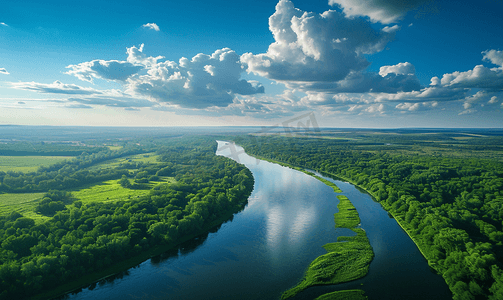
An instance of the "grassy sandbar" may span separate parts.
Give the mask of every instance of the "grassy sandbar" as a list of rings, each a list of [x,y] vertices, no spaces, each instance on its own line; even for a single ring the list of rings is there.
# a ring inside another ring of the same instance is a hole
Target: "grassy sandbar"
[[[369,298],[363,294],[365,294],[366,293],[362,290],[357,289],[353,290],[349,290],[337,291],[325,294],[316,298],[315,300],[366,300]]]
[[[303,278],[299,284],[291,289],[283,293],[281,299],[287,299],[293,297],[306,288],[317,285],[337,284],[358,279],[364,276],[368,273],[369,266],[374,256],[372,248],[364,230],[356,227],[360,224],[360,219],[358,213],[353,205],[346,196],[338,195],[340,201],[338,205],[339,212],[334,214],[334,219],[336,223],[335,228],[348,228],[355,232],[356,236],[349,237],[345,236],[338,237],[337,242],[327,244],[322,247],[328,252],[316,258],[309,266]]]

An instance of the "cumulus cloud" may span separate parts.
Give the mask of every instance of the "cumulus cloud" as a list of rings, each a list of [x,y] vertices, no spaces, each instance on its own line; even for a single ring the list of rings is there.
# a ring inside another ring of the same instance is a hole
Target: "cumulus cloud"
[[[232,103],[235,95],[250,95],[264,92],[264,87],[257,82],[242,80],[241,75],[244,71],[240,58],[233,50],[226,48],[215,51],[212,55],[198,54],[191,59],[182,57],[178,63],[173,61],[157,62],[158,58],[146,57],[139,48],[128,49],[128,62],[143,63],[147,71],[146,75],[133,76],[127,80],[127,91],[132,94],[150,98],[157,101],[189,108],[205,108],[213,106],[226,106]]]
[[[287,83],[287,87],[310,91],[334,93],[364,93],[368,92],[375,93],[390,93],[405,92],[419,90],[421,87],[418,78],[413,74],[402,74],[388,73],[385,77],[375,73],[370,73],[352,72],[342,80],[334,82],[291,82]]]
[[[126,53],[128,54],[127,61],[128,62],[135,65],[144,65],[145,67],[149,67],[157,64],[157,61],[164,58],[163,56],[152,57],[148,57],[147,55],[143,53],[144,43],[143,45],[142,43],[138,49],[135,45],[129,48],[128,47]]]
[[[498,89],[503,89],[503,68],[492,68],[492,69],[485,67],[482,65],[476,65],[473,70],[469,70],[464,72],[459,72],[457,71],[452,73],[444,74],[441,80],[441,84],[444,86],[456,87],[465,88],[475,88]]]
[[[426,110],[437,107],[438,106],[438,102],[434,101],[432,102],[418,102],[414,103],[408,102],[404,103],[400,103],[395,106],[395,108],[399,110],[413,112],[422,110]]]
[[[384,109],[384,104],[380,103],[382,104],[377,104],[369,105],[364,111],[371,113],[376,113],[383,114],[385,112]]]
[[[276,41],[269,46],[267,53],[255,55],[251,53],[246,53],[241,56],[241,61],[249,66],[247,71],[278,81],[312,82],[334,82],[344,79],[349,73],[363,71],[369,64],[364,55],[382,51],[387,43],[392,40],[398,27],[377,30],[372,27],[370,23],[362,19],[347,19],[343,14],[336,11],[327,11],[321,14],[306,12],[296,9],[290,0],[281,0],[276,7],[276,11],[269,19],[269,27]]]
[[[165,103],[187,108],[206,108],[214,106],[222,107],[232,104],[236,95],[251,95],[264,92],[264,88],[259,82],[241,79],[241,75],[245,70],[246,66],[240,61],[240,57],[229,48],[220,49],[209,55],[200,53],[191,59],[183,57],[177,62],[171,61],[160,61],[165,57],[161,56],[154,57],[146,55],[143,51],[144,45],[137,46],[127,48],[127,61],[110,60],[112,61],[96,60],[68,66],[71,70],[66,73],[72,75],[82,80],[90,82],[95,78],[120,81],[124,84],[125,89],[129,95],[133,95],[139,98],[146,99],[152,102]],[[114,102],[113,106],[120,106],[121,102]]]
[[[483,59],[483,60],[491,62],[496,65],[502,66],[503,68],[503,51],[492,50],[488,50],[481,53],[484,54]]]
[[[109,61],[99,60],[93,60],[93,61],[81,63],[77,65],[70,65],[66,67],[70,69],[66,74],[73,75],[81,80],[91,82],[93,81],[93,78],[99,78],[107,80],[114,80],[125,81],[127,78],[143,69],[145,67],[135,65],[129,62],[113,60]]]
[[[490,68],[480,65],[475,66],[472,70],[462,72],[458,71],[451,73],[444,74],[441,78],[437,77],[432,77],[430,85],[419,90],[407,91],[400,91],[396,93],[386,93],[377,94],[375,98],[377,102],[384,102],[395,101],[404,102],[397,105],[396,108],[402,110],[413,111],[425,106],[425,103],[436,103],[450,101],[459,101],[462,105],[463,111],[459,114],[466,114],[473,113],[480,109],[485,105],[498,103],[502,93],[503,87],[503,51],[489,50],[482,52],[484,61],[488,61],[500,67]],[[393,66],[383,66],[380,70],[381,75],[397,74],[405,74],[410,72],[414,72],[413,66],[409,66],[407,62]],[[422,102],[422,105],[415,105]],[[429,106],[433,108],[437,106]]]
[[[404,17],[408,11],[412,10],[429,1],[430,0],[329,0],[329,4],[333,6],[338,5],[348,17],[363,16],[367,16],[374,22],[380,22],[384,24],[395,23]]]
[[[31,91],[35,91],[41,93],[66,94],[78,94],[85,95],[100,94],[103,92],[90,88],[85,88],[77,85],[71,84],[64,84],[60,81],[56,81],[51,84],[38,83],[34,82],[22,82],[10,83],[12,87],[18,89]]]
[[[493,96],[488,102],[488,104],[494,104],[498,102],[499,100],[497,96]]]
[[[384,66],[380,67],[379,76],[380,74],[383,78],[384,77],[389,74],[392,73],[399,75],[414,75],[415,73],[415,67],[411,63],[407,62],[404,63],[400,63],[396,65],[386,66]]]
[[[378,102],[387,102],[391,101],[412,102],[439,101],[437,102],[449,101],[462,100],[467,97],[469,90],[464,89],[460,88],[450,88],[433,86],[429,86],[418,91],[406,92],[400,92],[392,94],[390,93],[383,93],[376,95],[375,100]]]
[[[367,113],[377,115],[384,115],[385,113],[385,108],[384,104],[380,103],[382,104],[361,105],[350,105],[348,109],[347,108],[347,112],[353,113],[357,113],[360,115]]]
[[[9,75],[10,73],[4,68],[0,68],[0,74],[2,74]]]
[[[483,60],[492,62],[493,64],[501,66],[496,68],[488,68],[482,65],[475,66],[473,70],[462,72],[457,71],[452,73],[444,74],[440,82],[444,86],[463,88],[478,88],[499,90],[503,89],[503,51],[489,50],[483,52]]]
[[[160,30],[159,26],[155,23],[148,23],[141,26],[143,26],[143,27],[155,30],[156,31],[160,31]]]

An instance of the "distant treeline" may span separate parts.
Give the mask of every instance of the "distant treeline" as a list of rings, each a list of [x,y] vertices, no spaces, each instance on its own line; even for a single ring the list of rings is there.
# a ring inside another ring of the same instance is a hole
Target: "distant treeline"
[[[85,152],[86,153],[97,153],[108,148],[105,147],[98,147],[78,146],[70,144],[48,143],[39,142],[41,143],[18,142],[10,142],[8,143],[0,143],[0,156],[78,156]]]

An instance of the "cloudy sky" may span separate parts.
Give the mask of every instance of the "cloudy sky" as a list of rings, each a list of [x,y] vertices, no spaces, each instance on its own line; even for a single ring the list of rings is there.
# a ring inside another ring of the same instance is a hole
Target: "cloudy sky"
[[[503,3],[498,0],[456,1],[426,0],[367,0],[193,1],[89,1],[21,1],[4,2],[0,11],[0,124],[53,125],[169,126],[216,125],[273,125],[312,111],[319,125],[326,127],[503,127]]]

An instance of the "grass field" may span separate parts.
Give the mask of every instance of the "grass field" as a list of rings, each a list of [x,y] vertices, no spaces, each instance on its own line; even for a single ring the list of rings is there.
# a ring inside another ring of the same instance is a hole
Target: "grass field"
[[[70,159],[73,157],[65,156],[0,156],[0,171],[6,172],[9,171],[21,172],[25,173],[34,172],[41,166],[48,166],[60,162],[64,160]]]
[[[124,200],[140,197],[149,193],[150,189],[141,190],[137,190],[125,188],[120,185],[118,180],[111,180],[76,190],[70,191],[75,199],[80,200],[84,203],[95,202],[99,201],[100,202]],[[159,184],[176,182],[173,177],[160,177],[164,181],[156,182],[151,182],[147,185],[151,188]]]
[[[38,223],[49,218],[36,213],[34,210],[37,205],[38,201],[42,198],[45,193],[23,193],[17,194],[13,193],[11,194],[0,194],[0,216],[5,216],[10,214],[11,212],[16,211],[22,214],[23,216],[32,218]]]
[[[103,202],[110,201],[127,200],[131,198],[136,198],[148,194],[150,190],[133,190],[126,188],[122,187],[118,182],[118,180],[110,180],[101,183],[77,190],[71,190],[72,195],[76,200],[80,200],[84,203],[95,202]]]
[[[161,163],[157,160],[159,156],[154,153],[143,153],[145,154],[141,154],[130,156],[114,159],[101,163],[94,165],[88,169],[92,171],[97,170],[108,169],[117,167],[121,164],[129,162],[142,162],[148,164],[154,164]]]
[[[119,150],[123,148],[123,146],[106,146],[111,150]]]

